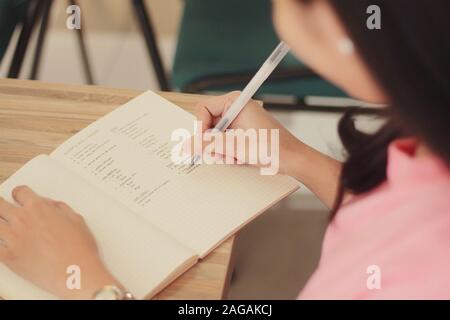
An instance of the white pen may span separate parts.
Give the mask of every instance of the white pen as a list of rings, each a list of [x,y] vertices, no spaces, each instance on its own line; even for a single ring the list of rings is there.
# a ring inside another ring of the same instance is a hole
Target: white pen
[[[213,131],[225,131],[235,119],[262,85],[290,50],[289,46],[283,42],[280,43],[271,54],[251,80],[244,89],[236,100],[235,100],[227,111],[213,129]],[[192,162],[192,166],[196,164],[200,158],[200,155],[195,155]]]

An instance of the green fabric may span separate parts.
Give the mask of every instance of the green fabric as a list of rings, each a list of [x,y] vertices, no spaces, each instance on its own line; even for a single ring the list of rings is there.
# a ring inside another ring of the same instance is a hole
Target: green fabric
[[[28,0],[0,0],[0,62],[4,54],[7,49],[10,39],[18,22],[21,20],[26,10]]]
[[[257,69],[272,51],[279,42],[272,25],[271,12],[271,0],[186,0],[185,8],[180,30],[173,71],[172,82],[176,90],[182,90],[185,85],[195,80],[211,75],[218,75],[238,73]],[[301,97],[305,95],[344,96],[343,92],[320,78],[314,77],[295,80],[293,79],[274,82],[264,85],[259,94],[287,94]],[[282,66],[302,66],[301,62],[290,55],[282,62]],[[242,89],[245,84],[231,86],[209,89],[220,91],[227,91],[237,89]]]

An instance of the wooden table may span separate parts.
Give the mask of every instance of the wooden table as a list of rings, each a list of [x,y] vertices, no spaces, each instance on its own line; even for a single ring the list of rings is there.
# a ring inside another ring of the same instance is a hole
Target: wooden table
[[[39,154],[48,154],[68,138],[92,122],[141,93],[140,91],[76,85],[52,84],[34,81],[20,80],[0,79],[0,183],[6,179],[28,161]],[[230,276],[230,269],[234,236],[225,242],[199,263],[189,270],[156,296],[155,299],[220,299],[225,296]],[[205,96],[174,93],[161,93],[161,95],[191,113],[197,104]]]

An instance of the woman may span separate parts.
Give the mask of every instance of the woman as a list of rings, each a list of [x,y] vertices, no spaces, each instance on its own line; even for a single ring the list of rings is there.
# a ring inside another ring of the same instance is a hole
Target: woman
[[[347,161],[340,163],[307,146],[293,136],[257,104],[252,101],[232,124],[232,128],[280,128],[280,161],[281,171],[294,177],[309,187],[333,212],[325,238],[321,260],[315,273],[300,294],[300,298],[450,298],[450,199],[450,42],[448,38],[450,27],[450,3],[444,0],[424,1],[376,1],[381,10],[381,29],[369,29],[366,21],[371,16],[365,12],[373,1],[357,0],[275,0],[274,5],[274,22],[281,38],[290,45],[294,54],[316,71],[354,97],[367,101],[389,105],[385,125],[372,135],[355,129],[351,115],[345,115],[339,125],[339,133],[348,154]],[[80,216],[65,204],[42,198],[27,187],[17,187],[12,195],[19,206],[0,201],[0,237],[3,241],[0,251],[0,260],[18,274],[61,298],[92,298],[95,292],[108,284],[121,288],[120,282],[111,275],[99,259],[95,242]],[[237,94],[231,94],[212,99],[199,107],[199,117],[205,124],[204,129],[211,128]],[[79,264],[83,273],[82,290],[66,290],[66,266]],[[368,281],[370,270],[381,271],[381,283]]]

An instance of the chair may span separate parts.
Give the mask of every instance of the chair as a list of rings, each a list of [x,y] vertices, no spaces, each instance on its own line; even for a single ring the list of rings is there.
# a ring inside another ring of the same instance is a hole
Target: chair
[[[28,0],[1,0],[0,5],[0,63],[8,47],[11,38],[15,29],[19,22],[23,20],[28,4]]]
[[[10,42],[12,34],[17,26],[21,24],[21,31],[14,52],[8,75],[9,78],[18,78],[20,74],[25,57],[33,32],[37,29],[39,29],[30,75],[27,77],[34,80],[37,79],[42,51],[46,36],[50,13],[53,4],[53,0],[3,0],[0,3],[0,30],[3,30],[0,34],[0,62]],[[94,83],[83,35],[82,30],[77,30],[78,41],[87,83],[92,84]],[[68,4],[73,5],[77,4],[75,0],[68,0]]]
[[[243,88],[279,42],[272,25],[271,0],[186,0],[179,35],[172,76],[172,84],[176,90],[191,93],[224,92]],[[274,73],[258,92],[257,97],[264,101],[267,108],[298,109],[307,110],[341,112],[343,108],[329,105],[310,106],[305,102],[305,98],[312,96],[345,98],[347,94],[323,79],[310,70],[290,54],[284,60]]]
[[[28,48],[32,33],[36,28],[40,22],[39,32],[36,45],[32,67],[29,77],[31,79],[36,79],[38,75],[40,60],[46,36],[50,13],[54,0],[0,0],[0,45],[0,62],[9,44],[12,35],[17,25],[21,23],[22,27],[19,39],[17,43],[11,66],[8,73],[8,77],[15,78],[19,76],[26,52]],[[169,81],[163,68],[156,37],[150,16],[145,5],[144,0],[131,0],[132,5],[148,50],[149,56],[153,65],[158,81],[161,90],[170,91],[170,86]],[[94,81],[89,60],[82,29],[76,30],[76,32],[87,84],[93,84]],[[67,0],[67,5],[77,5],[76,0]]]

